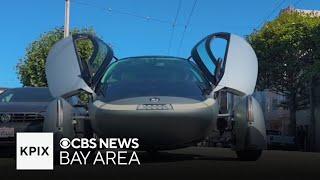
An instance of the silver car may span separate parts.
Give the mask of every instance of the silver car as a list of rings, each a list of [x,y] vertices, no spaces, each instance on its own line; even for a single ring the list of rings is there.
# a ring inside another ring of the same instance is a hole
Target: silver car
[[[209,132],[217,130],[218,117],[223,116],[234,120],[234,148],[240,159],[253,160],[259,158],[265,145],[265,125],[261,109],[257,101],[251,95],[255,88],[258,70],[257,58],[251,46],[241,37],[228,33],[214,33],[201,40],[192,50],[190,58],[163,56],[144,56],[119,59],[115,57],[111,48],[99,38],[88,34],[81,34],[73,35],[60,41],[55,44],[48,55],[46,65],[46,76],[50,91],[55,99],[48,107],[48,117],[44,124],[44,130],[63,137],[74,138],[75,134],[73,123],[85,119],[92,127],[92,133],[102,138],[113,137],[138,137],[141,150],[152,151],[180,148],[192,145],[208,136]],[[75,107],[66,102],[65,99],[80,92],[88,93],[89,99],[87,105],[88,117],[73,117],[72,112]],[[222,90],[242,97],[241,102],[228,115],[219,114],[220,103],[217,97]],[[81,59],[77,42],[87,40],[93,44],[93,52],[89,59]],[[225,42],[224,53],[220,56],[215,55],[216,49],[211,45],[220,40]]]

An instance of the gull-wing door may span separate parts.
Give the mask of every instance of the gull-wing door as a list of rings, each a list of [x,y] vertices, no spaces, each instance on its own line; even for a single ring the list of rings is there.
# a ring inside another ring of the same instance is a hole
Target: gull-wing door
[[[105,69],[113,59],[113,52],[111,48],[101,40],[93,35],[85,34],[76,34],[63,39],[57,42],[51,49],[47,57],[46,64],[46,76],[50,92],[55,97],[74,95],[80,91],[85,91],[89,93],[94,93],[93,89],[103,74]],[[82,56],[88,56],[87,59],[81,59],[80,54],[85,54]],[[88,45],[84,46],[85,42]]]
[[[208,36],[203,39],[192,49],[191,56],[192,58],[199,67],[203,73],[211,82],[215,86],[214,91],[218,91],[222,89],[227,89],[232,92],[239,95],[245,95],[252,94],[254,90],[257,78],[258,70],[258,64],[256,55],[253,49],[249,43],[244,39],[236,35],[228,33],[215,33]],[[221,44],[223,46],[216,47]]]

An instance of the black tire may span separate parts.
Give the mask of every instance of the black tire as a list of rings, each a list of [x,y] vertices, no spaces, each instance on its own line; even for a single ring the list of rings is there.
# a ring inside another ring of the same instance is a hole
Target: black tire
[[[237,156],[239,160],[244,161],[255,161],[259,159],[262,153],[262,150],[243,150],[241,151],[236,151]]]

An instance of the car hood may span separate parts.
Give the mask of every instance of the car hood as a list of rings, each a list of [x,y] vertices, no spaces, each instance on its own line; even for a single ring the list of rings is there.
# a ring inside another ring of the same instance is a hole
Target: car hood
[[[47,107],[48,103],[46,102],[14,102],[10,103],[0,103],[0,112],[38,112],[45,111]]]

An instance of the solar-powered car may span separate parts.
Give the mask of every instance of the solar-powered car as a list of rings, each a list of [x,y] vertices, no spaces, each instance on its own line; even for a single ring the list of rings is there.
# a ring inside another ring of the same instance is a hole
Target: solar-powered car
[[[259,158],[264,147],[266,138],[264,121],[261,109],[257,101],[251,96],[255,87],[258,69],[257,59],[254,50],[242,37],[228,33],[214,33],[201,40],[192,50],[190,58],[184,58],[165,56],[146,56],[117,59],[108,45],[98,38],[87,34],[72,35],[56,43],[51,50],[47,58],[46,69],[46,75],[51,95],[56,98],[49,106],[48,110],[49,118],[45,121],[44,130],[56,133],[58,137],[67,137],[71,138],[76,135],[74,122],[89,121],[91,128],[86,128],[86,132],[91,129],[90,133],[102,138],[114,137],[121,138],[138,138],[141,149],[148,151],[154,151],[181,148],[193,145],[201,141],[211,132],[217,129],[217,118],[223,116],[233,121],[233,148],[241,160],[255,160]],[[65,98],[81,93],[86,92],[90,97],[87,105],[88,117],[76,117],[72,115],[72,109],[77,108],[68,103]],[[243,97],[230,114],[219,114],[220,103],[218,99],[219,95],[222,90]],[[89,60],[81,59],[77,43],[83,40],[90,41],[94,48],[93,52]],[[214,44],[218,39],[226,42],[222,49],[224,53],[221,59],[215,56]]]

